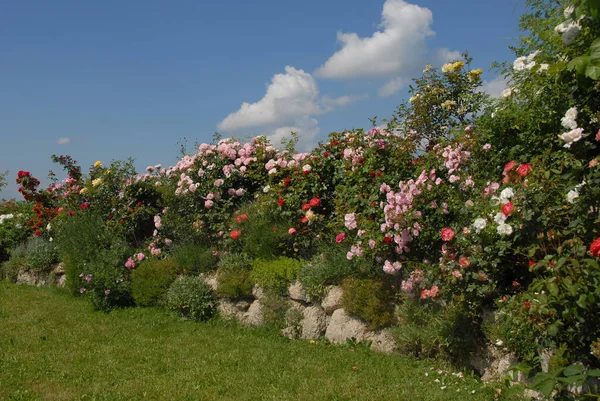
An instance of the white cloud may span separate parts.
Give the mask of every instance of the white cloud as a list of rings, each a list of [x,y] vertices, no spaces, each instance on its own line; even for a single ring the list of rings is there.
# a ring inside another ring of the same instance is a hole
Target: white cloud
[[[422,64],[423,57],[426,53],[425,39],[435,33],[429,28],[433,21],[432,13],[429,9],[410,4],[402,0],[385,0],[382,13],[381,30],[373,33],[371,37],[360,38],[357,33],[338,33],[337,38],[342,45],[342,49],[333,54],[321,67],[316,70],[316,75],[323,78],[348,78],[359,77],[388,76],[403,71],[409,72]]]
[[[293,119],[319,113],[319,107],[318,103],[319,89],[317,84],[312,75],[303,71],[290,66],[285,66],[285,74],[278,74],[274,75],[263,98],[254,103],[243,102],[239,110],[230,114],[217,125],[219,130],[231,131],[243,128],[280,124],[286,124]]]
[[[401,77],[397,77],[389,81],[382,87],[378,91],[378,95],[381,97],[385,97],[390,96],[396,93],[403,88],[407,84],[407,80]]]
[[[61,137],[57,140],[57,144],[61,145],[70,143],[70,138],[66,137]]]
[[[327,112],[332,111],[336,109],[357,101],[364,100],[368,99],[368,94],[363,94],[359,95],[347,95],[334,98],[331,98],[327,96],[322,96],[321,103],[323,107],[323,112]]]
[[[446,48],[435,49],[434,55],[435,53],[435,59],[434,64],[439,65],[443,64],[447,62],[461,60],[462,52],[450,50]]]
[[[501,96],[503,90],[508,87],[508,82],[503,76],[499,76],[490,81],[484,81],[480,90],[487,93],[491,96],[496,98]]]
[[[293,125],[278,127],[267,131],[265,134],[272,144],[277,147],[281,145],[281,140],[284,138],[290,138],[292,132],[297,133],[299,141],[296,146],[296,150],[301,152],[305,151],[309,151],[314,147],[315,139],[320,132],[320,129],[318,125],[318,121],[314,118],[308,117],[303,117],[296,120]]]

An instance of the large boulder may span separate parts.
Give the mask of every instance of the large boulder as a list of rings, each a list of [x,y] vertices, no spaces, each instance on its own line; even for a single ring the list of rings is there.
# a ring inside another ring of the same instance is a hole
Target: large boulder
[[[489,345],[480,348],[469,358],[469,362],[473,367],[481,376],[482,381],[487,382],[489,381],[500,380],[506,376],[509,372],[510,366],[518,364],[518,359],[514,353],[508,352],[492,344],[487,344]]]
[[[305,308],[303,312],[303,320],[301,321],[302,329],[301,338],[306,339],[317,339],[321,337],[325,332],[327,328],[327,317],[323,309],[317,306],[311,306]]]
[[[261,305],[258,299],[251,304],[246,313],[244,313],[241,319],[243,323],[255,326],[259,326],[263,324],[264,320]]]
[[[353,338],[357,341],[361,341],[366,340],[370,333],[365,323],[358,319],[348,315],[344,309],[338,309],[333,312],[324,336],[332,343],[344,343],[349,339]]]
[[[326,291],[326,295],[321,304],[322,307],[327,314],[330,315],[336,310],[342,308],[341,302],[343,293],[342,287],[338,286],[329,286]]]
[[[389,332],[389,331],[385,329],[377,333],[374,333],[368,337],[368,340],[372,341],[371,349],[377,352],[386,353],[390,353],[394,352],[397,346],[395,341],[393,337]]]
[[[308,302],[309,302],[309,298],[304,289],[302,285],[299,281],[295,281],[295,282],[291,284],[288,288],[288,290],[289,298],[295,301]]]

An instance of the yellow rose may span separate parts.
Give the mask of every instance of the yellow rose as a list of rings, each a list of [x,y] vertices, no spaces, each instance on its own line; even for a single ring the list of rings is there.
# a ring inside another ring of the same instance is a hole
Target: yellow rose
[[[96,187],[102,184],[102,179],[98,178],[93,180],[92,181],[92,186]]]
[[[95,162],[93,166],[95,167],[93,168],[97,168],[101,166],[102,166],[102,162],[98,160],[98,161]]]
[[[82,188],[79,192],[81,195],[86,194],[88,191],[88,189],[84,187],[85,188]]]

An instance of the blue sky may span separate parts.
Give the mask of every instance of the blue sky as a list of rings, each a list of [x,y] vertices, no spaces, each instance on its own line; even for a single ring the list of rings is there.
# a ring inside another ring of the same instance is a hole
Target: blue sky
[[[515,59],[507,47],[518,42],[518,19],[524,10],[524,0],[368,0],[254,0],[173,0],[107,0],[100,2],[24,0],[0,3],[0,171],[10,170],[9,186],[0,193],[0,198],[18,197],[14,180],[19,169],[27,170],[42,180],[50,169],[58,170],[50,161],[50,154],[70,154],[86,169],[94,162],[133,157],[139,170],[150,164],[174,165],[179,154],[178,142],[209,142],[214,132],[242,137],[263,134],[276,140],[293,129],[301,134],[300,148],[309,149],[330,132],[369,126],[369,117],[389,118],[397,105],[407,98],[407,86],[428,62],[438,66],[466,50],[474,59],[473,68],[483,68],[492,93],[504,88],[488,69],[492,62]]]

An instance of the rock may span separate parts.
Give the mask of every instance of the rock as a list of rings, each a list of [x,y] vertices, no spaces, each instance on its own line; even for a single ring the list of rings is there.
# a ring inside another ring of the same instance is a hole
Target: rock
[[[216,291],[218,287],[218,281],[215,273],[208,273],[201,275],[201,276],[208,287],[212,289],[214,291]]]
[[[543,350],[539,352],[540,362],[542,372],[546,373],[549,372],[549,366],[551,357],[552,358],[553,354],[553,350],[549,348]]]
[[[252,294],[255,299],[260,299],[264,297],[264,289],[261,287],[257,285],[254,285],[252,290]]]
[[[28,270],[20,270],[17,276],[16,283],[19,284],[36,285],[38,277],[32,272]]]
[[[367,339],[372,341],[371,349],[377,352],[386,353],[393,353],[396,349],[396,343],[393,337],[388,330],[384,329],[378,333],[374,333]]]
[[[240,313],[235,304],[229,300],[225,299],[220,299],[217,308],[219,313],[223,318],[228,319],[236,319],[240,320],[242,316],[242,313]]]
[[[66,275],[63,274],[63,275],[58,276],[56,282],[56,286],[61,288],[65,287],[66,279]]]
[[[303,304],[299,302],[292,300],[289,301],[289,302],[292,308],[298,309],[299,311],[303,312],[306,308],[307,307]]]
[[[324,334],[327,327],[326,320],[327,322],[326,316],[327,317],[323,309],[317,306],[311,306],[305,308],[303,312],[303,319],[301,322],[302,329],[301,338],[306,339],[318,339]]]
[[[341,309],[341,302],[343,291],[340,286],[329,286],[326,291],[326,295],[321,304],[322,307],[327,314],[330,315],[337,309]]]
[[[545,398],[542,393],[539,392],[531,389],[525,389],[523,394],[524,398],[536,401],[541,401],[545,399]]]
[[[296,301],[309,302],[309,298],[305,291],[304,290],[301,283],[297,281],[293,283],[288,287],[289,298]]]
[[[55,267],[54,270],[53,270],[55,274],[60,275],[66,274],[65,273],[65,266],[63,262],[59,262]]]
[[[353,338],[357,341],[362,341],[366,339],[369,333],[366,324],[361,321],[346,314],[345,309],[338,309],[333,312],[330,321],[325,333],[326,338],[333,343],[344,343],[349,339]]]
[[[249,325],[258,326],[262,325],[264,320],[261,306],[260,301],[256,300],[250,306],[248,310],[242,317],[242,322]]]
[[[490,344],[479,349],[475,354],[470,357],[469,362],[481,376],[482,381],[487,382],[487,381],[500,380],[509,373],[510,366],[518,364],[518,360],[515,354],[504,351],[494,345]],[[519,375],[519,381],[523,376]]]

